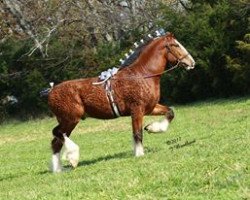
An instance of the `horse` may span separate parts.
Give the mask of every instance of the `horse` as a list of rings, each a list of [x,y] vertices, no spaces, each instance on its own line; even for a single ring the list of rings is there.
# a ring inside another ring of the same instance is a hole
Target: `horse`
[[[61,83],[53,87],[48,95],[48,104],[50,109],[56,117],[58,124],[53,130],[53,138],[51,143],[52,151],[52,163],[51,167],[53,172],[58,172],[62,171],[60,153],[64,144],[65,146],[65,155],[72,167],[77,167],[79,160],[79,146],[69,138],[71,133],[78,123],[86,114],[90,117],[102,119],[112,119],[117,117],[111,104],[114,103],[119,111],[120,116],[131,116],[132,122],[133,149],[135,157],[144,156],[143,141],[143,117],[146,115],[164,115],[164,119],[158,122],[154,122],[144,127],[146,131],[154,133],[166,131],[170,123],[174,117],[174,111],[169,107],[158,103],[160,98],[160,79],[162,74],[177,67],[181,67],[187,69],[194,68],[195,62],[193,58],[183,45],[179,42],[172,33],[167,33],[158,37],[151,39],[144,47],[140,49],[140,52],[131,64],[118,70],[116,74],[109,79],[109,85],[112,89],[111,93],[113,94],[112,103],[108,97],[104,84],[97,84],[100,78],[96,77],[70,80]],[[175,66],[171,68],[166,68],[170,64]]]

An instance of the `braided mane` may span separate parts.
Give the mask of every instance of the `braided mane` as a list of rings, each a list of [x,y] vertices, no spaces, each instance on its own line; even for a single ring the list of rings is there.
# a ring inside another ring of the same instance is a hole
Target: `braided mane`
[[[126,55],[126,59],[123,61],[124,60],[120,59],[121,64],[119,68],[121,69],[126,67],[132,64],[136,60],[147,45],[156,38],[166,34],[165,30],[163,28],[159,28],[161,29],[155,31],[155,34],[152,34],[156,37],[154,37],[150,34],[148,34],[146,38],[145,38],[140,41],[140,43],[139,47],[137,43],[133,44],[138,47],[133,51],[131,50],[129,51],[133,53],[129,55],[128,54],[124,54]]]
[[[132,64],[139,56],[145,47],[150,43],[151,43],[152,40],[153,42],[153,38],[149,38],[151,39],[147,39],[144,43],[140,44],[140,46],[136,48],[132,54],[125,60],[123,64],[121,64],[120,68],[124,68]]]

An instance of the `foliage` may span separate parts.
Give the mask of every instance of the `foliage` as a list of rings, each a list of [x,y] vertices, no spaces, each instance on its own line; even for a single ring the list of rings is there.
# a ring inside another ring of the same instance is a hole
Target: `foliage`
[[[237,45],[236,47],[236,51],[238,55],[238,57],[232,58],[228,55],[227,58],[228,67],[233,73],[233,77],[232,81],[236,86],[238,91],[242,92],[243,93],[250,93],[250,86],[249,88],[250,82],[250,78],[249,80],[250,74],[250,69],[249,65],[250,61],[250,33],[249,33],[244,36],[244,37],[243,41],[236,41]]]
[[[127,117],[111,120],[100,120],[88,119],[80,123],[71,135],[71,139],[80,146],[80,164],[74,171],[64,162],[65,171],[60,174],[52,174],[48,171],[49,159],[51,159],[51,151],[49,147],[51,138],[51,131],[56,124],[56,119],[48,118],[41,120],[34,121],[5,123],[0,126],[1,132],[0,151],[3,156],[0,157],[0,199],[24,200],[29,199],[146,199],[246,199],[250,198],[249,156],[250,150],[249,123],[250,101],[246,98],[238,99],[209,101],[186,106],[175,106],[176,117],[171,124],[167,134],[144,134],[145,157],[135,158],[132,153],[131,140],[131,119]],[[186,142],[195,140],[194,144],[171,150],[174,144],[170,145],[168,141],[172,141],[179,138],[178,145]],[[159,117],[145,117],[145,125],[155,120]]]
[[[249,94],[249,82],[244,80],[249,80],[250,77],[248,72],[249,68],[249,61],[244,58],[247,54],[245,49],[245,54],[239,50],[238,40],[242,40],[244,36],[249,30],[249,20],[248,15],[250,8],[244,1],[237,2],[235,1],[221,1],[207,1],[201,4],[199,1],[193,1],[192,10],[183,11],[178,15],[167,8],[165,14],[165,21],[171,21],[170,25],[168,29],[173,31],[178,39],[184,44],[196,60],[196,66],[195,70],[189,72],[179,71],[172,74],[166,75],[163,85],[166,90],[163,94],[163,100],[171,98],[176,102],[184,102],[211,97],[219,97],[224,96]],[[228,69],[233,68],[228,65],[228,57],[232,57],[237,60],[243,63],[241,76],[245,78],[242,83],[239,79],[240,74],[233,70]],[[159,25],[164,25],[161,21]]]

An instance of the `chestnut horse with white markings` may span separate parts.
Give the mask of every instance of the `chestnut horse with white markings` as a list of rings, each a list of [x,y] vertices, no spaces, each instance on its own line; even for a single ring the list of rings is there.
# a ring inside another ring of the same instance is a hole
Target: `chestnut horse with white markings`
[[[143,144],[143,119],[144,115],[165,115],[164,120],[147,125],[145,129],[150,132],[159,132],[166,131],[169,124],[174,117],[174,113],[169,107],[158,104],[160,96],[160,82],[161,74],[165,73],[168,69],[164,68],[169,64],[174,64],[174,67],[184,67],[187,69],[194,68],[195,62],[191,55],[188,52],[177,40],[171,33],[153,39],[145,45],[133,63],[126,67],[122,68],[113,76],[109,79],[112,90],[114,101],[118,109],[121,116],[132,116],[132,121],[134,148],[134,152],[135,156],[140,156],[144,155]],[[60,154],[63,144],[65,144],[65,156],[73,167],[77,166],[79,159],[79,148],[69,137],[71,133],[82,117],[86,114],[91,117],[103,119],[111,119],[116,117],[103,84],[92,84],[98,82],[98,77],[90,78],[66,81],[59,84],[52,88],[48,97],[48,103],[50,108],[55,115],[59,124],[53,130],[52,151],[53,149],[52,162],[52,172],[61,172]]]

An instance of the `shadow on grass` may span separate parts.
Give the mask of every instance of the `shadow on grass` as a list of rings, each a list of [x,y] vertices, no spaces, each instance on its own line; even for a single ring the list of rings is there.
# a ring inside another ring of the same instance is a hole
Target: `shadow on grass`
[[[132,152],[133,151],[125,151],[127,152],[122,152],[111,155],[102,156],[94,159],[88,160],[84,160],[79,162],[77,167],[81,167],[93,165],[103,161],[107,161],[115,159],[122,159],[129,158],[133,158],[134,156]],[[145,147],[144,150],[145,150],[145,154],[149,154],[154,153],[159,151],[161,150],[157,148],[153,148]],[[63,170],[64,172],[71,171],[73,169],[71,165],[65,165],[63,166]],[[48,170],[45,170],[38,173],[40,175],[42,175],[47,174],[52,172]]]
[[[121,159],[128,158],[132,156],[131,152],[127,151],[128,152],[123,152],[112,155],[102,156],[95,159],[88,160],[84,160],[79,162],[77,167],[80,167],[93,165],[100,162],[104,161],[108,161],[114,159]],[[65,165],[63,166],[63,170],[64,172],[71,171],[73,169],[71,165]],[[38,173],[39,174],[41,175],[45,174],[52,173],[48,170],[45,170]]]
[[[29,174],[31,173],[19,173],[17,174],[12,174],[2,177],[0,177],[0,182],[5,181],[12,180],[16,179],[21,178],[28,175]],[[42,175],[50,173],[52,173],[48,170],[43,170],[45,171],[41,171],[37,173],[34,173],[38,175]]]
[[[79,162],[78,166],[80,167],[81,166],[87,166],[95,164],[99,162],[112,160],[115,159],[122,159],[131,157],[131,152],[129,151],[125,152],[122,152],[111,155],[103,156],[96,158],[97,159],[86,160]]]
[[[88,160],[84,160],[79,162],[78,167],[81,167],[93,165],[103,161],[107,161],[115,159],[119,159],[134,158],[133,152],[131,151],[124,151],[126,152],[122,152],[111,155],[102,156],[94,159]],[[0,182],[5,180],[9,180],[17,178],[19,178],[26,175],[26,173],[22,173],[24,174],[13,175],[11,174],[9,175],[4,177],[0,177]],[[161,149],[155,148],[146,147],[144,148],[146,156],[148,154],[149,154],[158,152]],[[46,169],[35,174],[39,175],[43,175],[52,174],[50,170]],[[73,169],[71,165],[64,165],[63,168],[63,172],[69,172]]]
[[[114,159],[118,159],[133,158],[134,156],[132,152],[133,151],[125,151],[127,152],[123,152],[117,153],[112,155],[102,156],[98,158],[90,160],[87,160],[79,162],[78,166],[80,167],[81,166],[87,166],[95,164],[99,162],[112,160]],[[146,147],[144,149],[146,154],[150,153],[154,153],[159,151],[159,149],[154,148],[150,148]]]
[[[13,179],[18,178],[19,178],[25,175],[26,174],[19,174],[17,175],[12,174],[8,175],[4,177],[0,177],[0,182]]]
[[[78,166],[87,166],[95,164],[99,162],[112,160],[114,159],[118,159],[133,158],[134,156],[132,152],[133,151],[125,151],[127,152],[123,152],[117,153],[112,155],[102,156],[98,158],[90,160],[87,160],[79,162]],[[146,155],[148,153],[154,153],[160,150],[158,149],[145,147],[145,151]]]
[[[43,170],[45,171],[41,171],[36,174],[41,175],[47,174],[52,172],[49,170]]]

